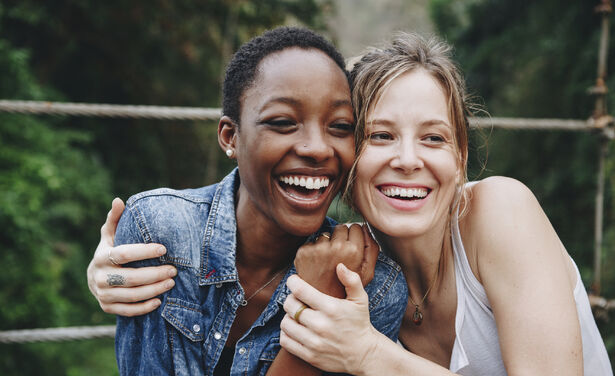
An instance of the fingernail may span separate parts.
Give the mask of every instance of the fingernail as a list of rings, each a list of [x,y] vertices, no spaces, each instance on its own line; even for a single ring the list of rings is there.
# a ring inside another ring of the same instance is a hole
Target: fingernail
[[[154,307],[159,307],[161,305],[161,301],[158,299],[156,299],[153,303]]]
[[[174,268],[172,268],[168,270],[168,275],[171,277],[175,277],[177,274],[177,270]]]
[[[157,249],[157,252],[159,256],[161,256],[165,254],[166,254],[166,250],[165,247],[161,247]]]
[[[170,280],[165,283],[165,287],[169,289],[173,287],[175,284],[174,280]]]

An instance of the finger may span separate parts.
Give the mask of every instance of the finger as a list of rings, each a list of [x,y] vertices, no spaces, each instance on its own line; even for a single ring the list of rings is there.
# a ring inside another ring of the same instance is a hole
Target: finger
[[[101,228],[101,241],[109,245],[113,245],[114,238],[118,223],[120,219],[125,206],[122,200],[116,197],[112,202],[112,207],[108,214],[105,222]]]
[[[155,243],[139,243],[137,244],[126,244],[114,247],[110,250],[112,252],[102,256],[108,257],[106,256],[108,255],[112,256],[113,260],[119,264],[123,264],[136,261],[140,261],[160,257],[166,253],[166,249],[163,245]]]
[[[109,304],[120,303],[132,303],[145,301],[153,298],[167,291],[173,287],[176,283],[171,279],[148,285],[133,287],[124,287],[108,288],[99,291],[98,297],[101,303]]]
[[[119,303],[107,305],[101,304],[103,311],[110,314],[114,314],[127,317],[132,317],[146,314],[154,310],[160,306],[161,302],[159,298],[155,298],[144,302],[127,304],[123,303]]]
[[[314,333],[308,328],[293,319],[292,315],[286,314],[280,324],[281,331],[285,332],[290,338],[304,345],[308,346],[313,342],[309,340],[314,338]]]
[[[318,310],[327,311],[329,306],[331,306],[335,298],[321,292],[316,289],[296,275],[294,275],[289,277],[286,283],[295,298],[301,301],[313,309]]]
[[[298,341],[293,338],[293,336],[287,333],[283,328],[280,333],[280,345],[285,349],[292,354],[305,361],[309,362],[313,358],[311,350],[310,351]],[[283,324],[285,320],[290,321],[294,321],[288,317],[288,315],[282,320]],[[300,326],[298,323],[294,325]]]
[[[345,298],[348,300],[358,302],[367,301],[367,294],[364,289],[360,278],[358,274],[350,270],[343,264],[339,263],[336,268],[337,276],[340,281],[345,287],[347,297]]]
[[[123,280],[122,287],[134,287],[148,285],[164,281],[177,275],[177,269],[171,265],[161,265],[163,266],[158,266],[135,268],[130,268],[112,269],[100,276],[97,282],[100,288],[104,288],[108,286],[108,280],[109,276],[114,274],[121,275]]]
[[[295,313],[304,303],[300,301],[291,293],[287,297],[283,305],[283,308],[285,312],[292,316],[295,314]]]
[[[364,239],[364,261],[362,267],[363,271],[362,276],[366,277],[362,281],[364,286],[368,284],[373,279],[375,267],[378,259],[379,250],[379,246],[377,242],[372,238],[367,226],[362,226],[363,233]]]
[[[362,228],[363,227],[358,224],[352,224],[348,229],[348,240],[358,245],[360,245],[361,250],[364,246],[365,239],[364,234]]]
[[[344,241],[348,239],[348,228],[347,226],[342,224],[343,225],[337,225],[334,230],[334,232],[332,236],[331,241],[342,240]]]
[[[323,232],[317,237],[315,243],[329,242],[331,238],[331,234],[328,232]]]

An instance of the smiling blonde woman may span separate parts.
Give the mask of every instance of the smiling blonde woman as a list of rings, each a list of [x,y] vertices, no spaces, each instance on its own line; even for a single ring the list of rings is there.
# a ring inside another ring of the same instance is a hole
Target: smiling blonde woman
[[[579,273],[533,194],[521,182],[503,177],[493,177],[471,183],[466,182],[468,120],[462,76],[450,58],[450,48],[441,41],[404,33],[386,47],[369,52],[353,69],[353,98],[357,120],[357,160],[352,172],[350,194],[353,204],[369,224],[382,249],[401,265],[409,289],[408,303],[397,343],[382,336],[369,323],[368,302],[358,276],[340,263],[337,268],[338,276],[346,288],[347,299],[336,299],[321,293],[295,275],[286,282],[293,293],[287,298],[280,342],[285,349],[324,370],[362,375],[613,375],[607,353],[594,321]],[[329,247],[339,248],[334,235]],[[305,250],[299,249],[297,257],[301,257]]]

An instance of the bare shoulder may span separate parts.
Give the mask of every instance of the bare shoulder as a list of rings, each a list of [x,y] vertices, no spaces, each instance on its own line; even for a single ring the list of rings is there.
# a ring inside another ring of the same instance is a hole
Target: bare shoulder
[[[510,227],[532,217],[536,220],[544,221],[548,220],[536,198],[529,188],[521,182],[515,179],[501,176],[495,176],[483,179],[470,187],[467,215],[463,220],[469,224],[463,227],[472,229],[472,233],[466,235],[473,236],[478,235],[484,231],[502,233],[501,231],[510,230]]]
[[[509,206],[517,206],[524,201],[536,202],[535,196],[527,186],[518,180],[512,178],[501,176],[492,176],[484,179],[471,186],[472,200],[473,205],[484,206],[482,205],[496,206],[503,205],[504,207]]]
[[[498,176],[484,179],[470,187],[468,208],[466,216],[460,222],[461,234],[467,249],[468,257],[479,280],[485,267],[491,267],[497,264],[507,266],[513,259],[517,261],[524,258],[530,260],[535,256],[535,252],[553,252],[560,253],[563,248],[556,233],[538,201],[530,189],[521,182],[515,179]],[[546,247],[535,247],[540,244]]]

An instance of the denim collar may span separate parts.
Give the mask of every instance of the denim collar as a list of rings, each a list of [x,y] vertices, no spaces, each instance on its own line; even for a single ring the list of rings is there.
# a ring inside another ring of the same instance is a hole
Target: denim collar
[[[238,169],[236,168],[217,185],[211,204],[205,230],[204,239],[201,252],[201,259],[199,285],[208,285],[237,280],[237,272],[235,264],[236,246],[236,239],[235,192],[239,184],[239,178]]]

